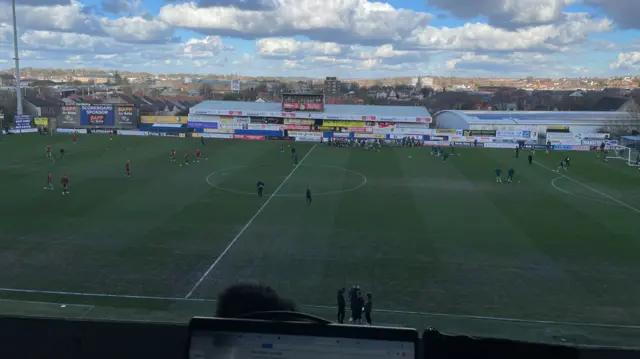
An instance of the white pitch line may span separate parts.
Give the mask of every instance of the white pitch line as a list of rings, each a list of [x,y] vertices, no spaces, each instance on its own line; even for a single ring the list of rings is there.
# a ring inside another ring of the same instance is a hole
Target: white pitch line
[[[427,316],[460,319],[465,319],[484,320],[533,324],[557,325],[587,327],[610,328],[640,330],[640,325],[629,325],[598,323],[580,322],[571,322],[502,317],[484,316],[457,314],[398,310],[374,309],[374,312],[401,315]],[[0,288],[0,292],[26,293],[37,294],[102,298],[130,299],[141,300],[155,300],[185,302],[194,302],[217,303],[216,299],[174,297],[152,296],[117,294],[72,292],[8,288]],[[298,306],[304,308],[328,310],[337,310],[336,306],[316,305],[303,305]]]
[[[289,174],[269,197],[253,216],[233,239],[202,276],[185,296],[184,298],[187,299],[191,296],[203,281],[233,246],[246,230],[270,202],[276,195],[279,191],[286,183],[304,161],[315,148],[317,145],[314,144],[313,146],[293,169]]]
[[[640,213],[640,209],[638,209],[628,204],[606,194],[585,184],[566,175],[559,173],[559,175],[572,181],[584,187],[613,201],[637,213]],[[556,173],[554,170],[537,162],[534,161],[534,163],[552,172]]]

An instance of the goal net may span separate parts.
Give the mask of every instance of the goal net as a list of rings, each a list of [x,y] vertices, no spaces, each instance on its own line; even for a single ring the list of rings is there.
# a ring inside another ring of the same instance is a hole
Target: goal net
[[[617,145],[607,146],[607,150],[609,151],[608,159],[619,159],[625,161],[630,166],[640,166],[640,152],[636,149],[631,148]]]

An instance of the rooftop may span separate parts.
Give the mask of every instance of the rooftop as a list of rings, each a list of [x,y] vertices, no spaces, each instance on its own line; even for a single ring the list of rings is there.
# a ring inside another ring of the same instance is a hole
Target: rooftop
[[[468,111],[446,110],[441,111],[433,116],[436,117],[443,113],[454,114],[465,120],[467,123],[480,125],[497,124],[511,125],[515,124],[524,125],[591,125],[611,121],[629,120],[633,117],[627,112],[613,111],[509,111]]]
[[[412,106],[382,106],[360,105],[334,105],[326,104],[324,112],[320,112],[324,117],[337,116],[363,116],[392,117],[431,118],[430,114],[424,107]],[[201,111],[211,110],[216,111],[241,111],[250,113],[253,112],[263,112],[282,113],[281,103],[265,102],[267,103],[253,102],[221,101],[205,101],[192,108],[192,110]],[[296,111],[296,117],[303,117],[307,116],[311,117],[318,112]]]

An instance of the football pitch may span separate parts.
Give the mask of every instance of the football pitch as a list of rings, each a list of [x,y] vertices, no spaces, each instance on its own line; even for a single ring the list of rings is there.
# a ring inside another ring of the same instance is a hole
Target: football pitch
[[[593,152],[536,152],[533,165],[528,165],[525,150],[517,160],[512,150],[490,149],[459,149],[446,161],[430,155],[430,148],[384,148],[379,152],[355,148],[330,148],[326,144],[296,143],[299,165],[294,167],[288,146],[280,153],[281,142],[209,140],[203,147],[198,140],[163,137],[80,136],[74,146],[69,135],[23,135],[3,137],[0,145],[0,314],[77,318],[187,322],[191,316],[214,315],[216,294],[235,282],[250,281],[268,284],[281,294],[294,300],[303,311],[334,320],[336,289],[359,283],[363,291],[374,294],[374,323],[419,328],[434,327],[446,332],[563,343],[634,346],[640,341],[640,172],[619,160],[604,161]],[[495,168],[501,168],[504,176],[511,166],[516,171],[513,183],[496,183]],[[193,154],[197,148],[203,153],[200,163],[183,164],[185,150]],[[65,172],[70,177],[69,196],[61,196],[60,179]],[[561,159],[571,155],[570,171],[554,172]],[[43,190],[48,171],[54,176],[55,190]],[[267,185],[262,199],[255,192],[258,179]],[[132,177],[124,174],[126,160],[132,161]],[[311,206],[304,199],[307,186],[313,191]],[[45,158],[45,145],[52,145],[54,158]],[[171,148],[177,151],[176,162],[169,161]],[[59,159],[59,148],[66,149],[66,158]]]

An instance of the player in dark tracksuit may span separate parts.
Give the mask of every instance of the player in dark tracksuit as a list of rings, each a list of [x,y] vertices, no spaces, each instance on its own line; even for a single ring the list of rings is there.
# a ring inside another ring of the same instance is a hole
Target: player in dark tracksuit
[[[530,166],[531,165],[533,160],[533,152],[530,152],[528,156],[528,160]]]
[[[311,192],[310,188],[308,187],[306,191],[306,200],[308,205],[310,205],[312,201]]]
[[[372,296],[371,292],[366,294],[367,299],[365,304],[364,305],[364,309],[365,319],[367,323],[367,324],[372,325],[372,319],[371,315],[372,307]]]
[[[294,157],[296,153],[296,149],[295,146],[292,146],[291,148],[291,152],[292,158],[293,160],[293,156]]]
[[[257,184],[258,196],[261,197],[262,197],[263,194],[264,184],[262,181],[258,181]]]
[[[518,147],[516,147],[515,152],[515,157],[518,158],[519,158],[519,156],[520,148]]]
[[[337,300],[338,310],[337,317],[338,323],[342,324],[344,323],[345,313],[346,302],[344,297],[345,289],[346,288],[342,288],[338,290],[337,296]]]
[[[350,289],[349,294],[350,307],[351,311],[351,316],[350,321],[354,321],[355,323],[357,313],[358,299],[358,298],[360,291],[358,284],[356,284]]]

